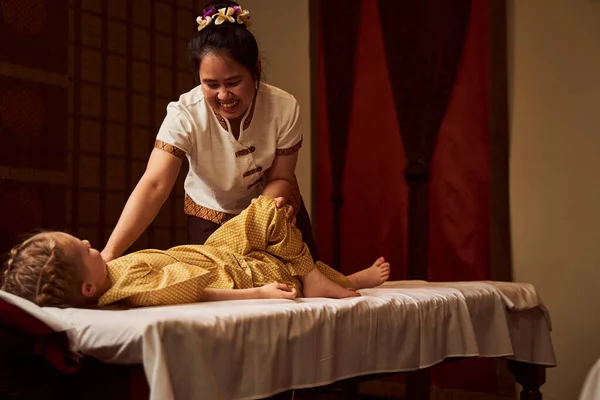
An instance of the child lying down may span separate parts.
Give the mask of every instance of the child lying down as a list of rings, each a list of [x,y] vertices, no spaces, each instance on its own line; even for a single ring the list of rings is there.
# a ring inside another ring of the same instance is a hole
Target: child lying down
[[[368,288],[380,285],[389,278],[390,266],[383,258],[377,259],[373,265],[352,275],[345,276],[320,262],[315,264],[299,230],[291,227],[286,220],[284,208],[277,208],[275,199],[260,196],[243,212],[223,225],[202,245],[184,245],[165,250],[141,250],[105,263],[98,251],[92,248],[87,240],[81,240],[62,232],[46,232],[35,235],[12,250],[6,265],[2,290],[29,300],[40,306],[87,308],[156,306],[222,300],[272,298],[292,299],[300,296],[340,298],[358,296],[356,289]]]

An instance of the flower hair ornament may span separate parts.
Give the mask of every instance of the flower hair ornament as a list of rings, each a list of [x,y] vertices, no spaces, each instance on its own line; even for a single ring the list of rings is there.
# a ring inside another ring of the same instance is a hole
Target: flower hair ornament
[[[225,22],[243,24],[247,27],[251,27],[252,23],[250,19],[250,12],[247,10],[243,10],[241,7],[235,6],[233,7],[220,8],[217,12],[214,7],[204,11],[202,16],[197,17],[198,31],[200,31],[209,25],[214,22],[215,25],[220,25]]]

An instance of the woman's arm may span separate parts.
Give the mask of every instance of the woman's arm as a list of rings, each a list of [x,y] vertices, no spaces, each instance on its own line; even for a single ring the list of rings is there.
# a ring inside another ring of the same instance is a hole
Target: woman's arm
[[[295,169],[298,156],[298,151],[290,155],[276,155],[272,165],[266,172],[267,183],[263,191],[262,195],[273,198],[283,198],[282,201],[278,202],[278,207],[285,205],[288,201],[293,188],[296,184],[295,177]],[[286,214],[292,222],[296,211],[292,207],[288,207]]]
[[[102,252],[102,256],[107,262],[122,255],[125,250],[135,242],[154,219],[167,199],[174,185],[181,167],[182,161],[181,159],[167,152],[155,148],[152,152],[145,172],[130,196],[115,228]]]

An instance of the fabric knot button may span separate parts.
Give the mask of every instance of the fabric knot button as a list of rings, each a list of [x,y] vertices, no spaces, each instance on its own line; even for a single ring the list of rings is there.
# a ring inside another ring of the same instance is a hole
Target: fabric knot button
[[[236,157],[238,157],[246,155],[251,153],[255,150],[246,149],[242,149],[244,150],[240,150],[235,153]]]

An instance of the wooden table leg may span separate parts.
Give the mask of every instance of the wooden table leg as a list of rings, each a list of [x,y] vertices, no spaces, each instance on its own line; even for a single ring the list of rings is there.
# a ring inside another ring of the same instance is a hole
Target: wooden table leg
[[[521,385],[522,389],[520,396],[520,400],[542,400],[542,395],[539,388],[546,382],[546,367],[539,365],[516,361],[512,360],[508,360],[508,367],[510,371],[514,376],[516,381]]]

